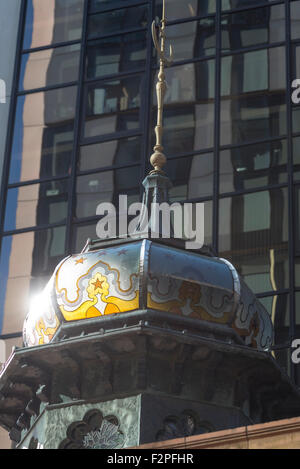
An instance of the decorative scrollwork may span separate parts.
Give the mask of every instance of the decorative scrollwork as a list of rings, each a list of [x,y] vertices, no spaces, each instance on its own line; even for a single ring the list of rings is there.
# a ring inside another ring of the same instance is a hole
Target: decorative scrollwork
[[[84,416],[83,420],[72,423],[67,430],[67,438],[60,444],[59,449],[115,449],[122,448],[124,444],[124,436],[120,429],[119,421],[115,416],[111,415],[104,417],[102,413],[98,410],[91,410]]]

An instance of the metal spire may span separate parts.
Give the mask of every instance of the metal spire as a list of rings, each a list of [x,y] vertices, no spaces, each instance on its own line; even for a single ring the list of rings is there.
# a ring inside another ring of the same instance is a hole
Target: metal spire
[[[166,162],[166,157],[163,152],[162,140],[163,132],[163,113],[165,92],[167,87],[165,77],[165,67],[171,65],[173,58],[173,50],[171,45],[170,48],[170,57],[166,58],[165,51],[166,36],[165,34],[166,20],[165,9],[165,0],[163,0],[163,12],[159,27],[159,37],[158,39],[156,28],[156,22],[153,20],[152,27],[152,33],[154,45],[157,51],[160,62],[160,68],[158,76],[158,81],[156,87],[158,111],[157,112],[157,124],[155,128],[156,140],[156,144],[154,147],[154,152],[151,157],[150,162],[154,169],[150,174],[159,173],[163,173],[162,169]]]

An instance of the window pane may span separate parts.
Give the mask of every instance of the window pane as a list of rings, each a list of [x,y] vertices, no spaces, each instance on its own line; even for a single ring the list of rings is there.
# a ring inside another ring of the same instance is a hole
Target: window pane
[[[27,5],[23,49],[27,49],[40,47],[58,43],[76,40],[81,38],[83,17],[84,0],[49,0],[45,1],[37,0],[28,0]]]
[[[276,48],[258,51],[222,58],[222,96],[233,95],[234,99],[222,99],[221,104],[221,141],[222,145],[238,143],[254,140],[261,140],[286,133],[286,95],[285,54],[284,48]]]
[[[146,33],[142,32],[137,33],[131,33],[106,39],[90,42],[87,49],[87,78],[95,78],[115,74],[126,71],[143,68],[145,67],[147,51],[147,42]]]
[[[291,62],[292,72],[292,80],[298,79],[300,76],[300,48],[299,44],[292,44],[292,57]],[[298,84],[297,88],[293,88],[292,91],[296,91],[297,93],[297,98],[299,97],[298,88],[299,90],[299,86]]]
[[[9,183],[11,183],[67,174],[69,170],[73,144],[73,120],[75,115],[77,87],[69,87],[60,89],[26,95],[18,98],[16,113]]]
[[[141,137],[132,137],[132,138],[116,140],[81,147],[80,152],[79,170],[82,171],[92,170],[105,167],[117,165],[124,165],[134,163],[138,163],[141,159]]]
[[[163,142],[165,154],[170,158],[177,155],[181,155],[185,153],[213,147],[214,137],[213,131],[214,113],[214,102],[201,104],[174,106],[165,109],[164,122],[164,129]],[[153,133],[153,147],[155,143],[155,138]]]
[[[295,133],[299,133],[300,131],[300,107],[293,107],[292,110],[292,118],[293,132]]]
[[[80,45],[77,44],[69,46],[50,49],[23,55],[21,65],[20,90],[27,90],[61,84],[75,81],[78,80],[80,52]]]
[[[92,217],[96,217],[96,210],[98,205],[103,202],[112,202],[117,210],[119,201],[119,195],[128,195],[128,203],[139,201],[140,191],[140,167],[138,166],[133,167],[103,172],[86,176],[77,177],[77,199],[76,216],[79,218]]]
[[[289,344],[290,323],[289,306],[289,297],[288,293],[283,295],[279,295],[262,298],[259,298],[259,300],[264,306],[267,310],[272,320],[274,327],[275,339],[273,344],[278,345]]]
[[[187,64],[169,68],[165,71],[168,87],[165,98],[165,104],[187,103],[197,101],[202,101],[214,98],[215,89],[214,84],[215,60],[209,60],[193,64]],[[157,97],[155,87],[153,85],[154,101],[156,105],[157,102]],[[157,75],[155,75],[155,82],[157,79]]]
[[[299,338],[300,336],[300,292],[296,292],[295,299],[296,303],[295,314],[295,321],[298,331],[297,337]]]
[[[139,128],[140,122],[139,111],[142,93],[141,90],[142,81],[140,75],[128,78],[106,82],[100,84],[89,86],[88,91],[86,112],[85,133],[85,137],[90,137]]]
[[[220,193],[229,192],[240,191],[258,187],[287,182],[287,145],[285,140],[273,142],[264,143],[222,151],[220,154]]]
[[[300,287],[300,257],[296,257],[294,258],[295,276],[295,285],[296,287]],[[298,250],[296,247],[297,251],[297,256],[299,256],[300,249],[300,245],[299,240],[297,241],[296,239],[296,246],[298,241]],[[299,309],[299,313],[300,315],[300,311]]]
[[[289,288],[288,238],[288,190],[284,188],[232,197],[220,200],[219,211],[219,249],[221,257],[230,260],[244,278],[249,287],[256,293]]]
[[[168,26],[166,32],[167,40],[166,44],[168,49],[170,43],[173,47],[174,61],[185,60],[201,57],[207,55],[211,55],[215,54],[216,41],[215,30],[215,22],[214,18],[208,18],[195,22],[195,21]]]
[[[45,183],[20,187],[8,190],[6,207],[5,226],[5,231],[12,231],[12,230],[64,222],[66,220],[68,205],[68,185],[67,181],[54,181]]]
[[[239,8],[247,7],[264,4],[269,2],[270,3],[274,2],[276,0],[222,0],[222,9],[225,10]]]
[[[277,48],[266,49],[224,57],[222,60],[222,77],[221,90],[222,96],[233,95],[239,95],[243,93],[251,93],[249,92],[268,90],[273,92],[277,90],[284,90],[286,86],[285,59],[285,50],[282,46]]]
[[[295,321],[294,338],[299,339],[300,337],[300,292],[296,292],[295,297]],[[296,382],[299,387],[300,384],[300,373],[299,364],[295,366],[296,376]],[[292,352],[295,350],[294,348],[290,351]]]
[[[54,228],[54,229],[37,232],[32,232],[3,238],[1,251],[0,262],[1,293],[0,298],[0,309],[3,320],[1,334],[8,334],[22,331],[24,321],[26,316],[30,301],[31,289],[36,277],[45,276],[49,278],[55,268],[62,259],[65,254],[65,227]],[[37,293],[34,288],[32,293]]]
[[[294,194],[295,214],[294,228],[295,230],[295,248],[298,256],[300,252],[300,186],[296,185],[294,188]],[[300,282],[297,278],[297,271],[299,275],[299,268],[297,269],[297,264],[299,264],[299,257],[296,262],[297,262],[296,267],[296,281]]]
[[[205,201],[204,212],[204,217],[205,221],[204,230],[204,244],[207,246],[212,246],[213,240],[213,205],[212,201],[207,201],[206,203]]]
[[[290,9],[291,7],[291,37],[292,39],[296,39],[300,38],[300,1],[293,1],[295,2],[291,2]]]
[[[203,16],[208,14],[215,13],[216,9],[216,0],[191,0],[187,1],[179,0],[166,0],[166,4],[167,18],[169,20],[181,19],[181,18],[197,16]],[[156,14],[160,19],[162,16],[162,0],[157,0]]]
[[[244,11],[222,16],[222,46],[223,50],[233,50],[260,44],[267,44],[277,42],[285,41],[285,14],[284,5],[276,5],[276,6]]]
[[[300,137],[297,137],[293,138],[293,162],[294,166],[293,171],[293,177],[295,181],[299,181],[300,179]]]
[[[274,346],[283,346],[283,349],[273,351],[273,355],[279,365],[285,369],[288,374],[290,370],[290,360],[291,352],[289,347],[290,343],[290,322],[289,301],[289,297],[289,294],[279,295],[262,298],[258,298],[267,310],[272,320],[274,327]]]
[[[88,27],[88,37],[92,38],[123,31],[133,28],[146,27],[148,19],[148,5],[143,5],[130,8],[119,9],[108,12],[89,16]]]
[[[72,231],[73,235],[73,252],[77,253],[82,252],[82,251],[85,246],[88,239],[95,239],[97,238],[96,229],[97,222],[93,222],[92,224],[80,225],[73,225]]]
[[[211,60],[194,64],[189,64],[170,68],[166,70],[166,78],[168,87],[165,99],[164,128],[163,142],[166,154],[170,157],[180,154],[212,147],[214,140],[214,82],[215,60]],[[156,120],[156,110],[153,110],[153,126],[155,126]],[[154,103],[156,103],[156,97],[155,86],[153,82],[154,98]],[[152,133],[152,143],[154,146],[155,140],[154,133]]]
[[[171,181],[172,181],[173,187],[170,191],[170,197],[172,201],[183,201],[185,200],[211,196],[213,191],[213,154],[208,154],[206,155],[200,155],[172,160],[167,162],[166,172]]]

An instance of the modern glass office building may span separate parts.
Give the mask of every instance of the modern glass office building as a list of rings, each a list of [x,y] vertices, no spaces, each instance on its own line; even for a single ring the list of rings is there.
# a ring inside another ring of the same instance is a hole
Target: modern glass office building
[[[16,49],[12,41],[6,45],[16,59],[4,146],[0,207],[0,337],[7,345],[7,351],[22,342],[22,325],[30,303],[48,280],[54,268],[66,255],[81,251],[87,239],[96,237],[96,206],[103,201],[118,203],[118,194],[127,194],[130,202],[141,198],[141,181],[148,171],[156,116],[155,84],[157,63],[151,36],[151,22],[161,16],[162,0],[21,0]],[[300,338],[300,106],[291,101],[293,79],[300,78],[300,0],[271,1],[259,0],[167,0],[167,36],[174,49],[174,63],[167,71],[168,90],[166,96],[164,146],[168,161],[166,170],[174,185],[170,193],[172,201],[205,201],[205,241],[216,254],[232,262],[268,310],[275,327],[276,357],[295,382],[300,385],[300,365],[292,365],[290,358],[290,346],[292,338]]]

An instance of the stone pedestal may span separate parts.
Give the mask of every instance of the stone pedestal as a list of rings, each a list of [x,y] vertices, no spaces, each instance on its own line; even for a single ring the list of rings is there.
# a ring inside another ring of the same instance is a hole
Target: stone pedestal
[[[213,406],[193,401],[145,393],[135,396],[116,399],[112,401],[89,403],[78,402],[47,406],[42,412],[17,447],[21,449],[29,448],[44,449],[73,449],[77,448],[98,449],[114,449],[132,447],[155,442],[201,434],[250,424],[250,421],[239,409]]]

